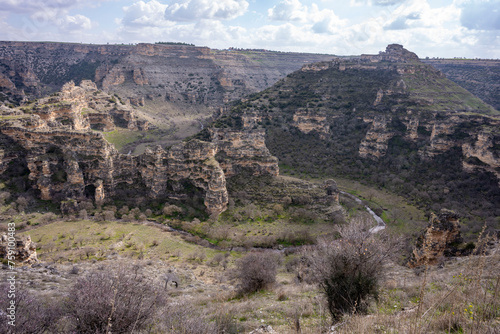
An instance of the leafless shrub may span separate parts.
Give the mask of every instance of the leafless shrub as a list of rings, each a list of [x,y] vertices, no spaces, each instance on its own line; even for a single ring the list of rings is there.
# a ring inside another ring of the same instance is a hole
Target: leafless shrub
[[[102,213],[104,220],[109,221],[114,220],[115,218],[115,212],[111,210],[107,210]]]
[[[118,212],[120,216],[127,215],[129,212],[129,207],[127,206],[123,206]]]
[[[40,217],[39,222],[43,224],[54,222],[58,217],[57,215],[51,212],[49,212],[44,214]]]
[[[8,216],[14,216],[18,214],[17,210],[14,208],[12,207],[10,208],[4,213]]]
[[[16,202],[17,206],[17,210],[20,212],[22,212],[27,208],[29,203],[27,199],[25,197],[21,196],[17,198]]]
[[[217,330],[217,325],[213,322],[205,315],[201,314],[191,305],[186,302],[178,303],[174,305],[168,305],[163,311],[162,318],[164,319],[159,328],[160,332],[169,333],[196,334],[213,334],[222,333]]]
[[[66,303],[67,313],[75,332],[82,333],[125,333],[139,331],[144,328],[154,319],[158,307],[163,304],[164,297],[159,289],[155,288],[154,284],[140,274],[135,273],[126,266],[114,272],[102,271],[94,271],[77,281],[70,292]]]
[[[6,298],[9,294],[9,284],[2,284],[0,287],[0,308],[3,312],[0,312],[0,333],[25,334],[39,334],[53,332],[54,326],[61,317],[61,309],[58,303],[48,302],[46,303],[39,299],[31,295],[26,291],[18,288],[13,299]],[[7,323],[13,318],[9,318],[9,313],[8,308],[11,300],[15,300],[15,327]]]
[[[93,201],[83,201],[79,203],[79,205],[80,209],[85,210],[88,212],[92,212],[95,208],[92,202]]]
[[[378,298],[378,284],[383,272],[383,265],[386,259],[397,251],[398,240],[393,241],[385,234],[374,234],[369,232],[370,224],[366,219],[360,219],[338,228],[340,238],[336,240],[325,238],[319,240],[317,246],[311,247],[304,251],[303,254],[307,261],[308,266],[312,269],[312,274],[326,298],[329,311],[334,322],[339,320],[344,313],[363,312],[367,309],[367,303],[370,298]]]
[[[88,219],[88,214],[86,209],[83,209],[79,211],[78,216],[81,220],[85,220]]]
[[[197,261],[201,263],[206,257],[206,253],[203,251],[196,251],[188,255],[188,259],[193,261]]]
[[[210,265],[217,265],[221,264],[224,260],[225,259],[225,255],[221,253],[219,253],[215,255],[209,262]]]
[[[278,260],[275,255],[263,252],[264,253],[251,253],[240,259],[237,263],[236,274],[237,272],[237,277],[240,283],[240,293],[249,293],[265,289],[275,282],[278,265]]]

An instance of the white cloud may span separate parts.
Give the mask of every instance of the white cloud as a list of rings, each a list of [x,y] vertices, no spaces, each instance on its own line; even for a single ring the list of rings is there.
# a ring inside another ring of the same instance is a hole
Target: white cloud
[[[461,5],[461,12],[460,21],[463,26],[469,29],[482,30],[500,30],[500,1],[496,0],[491,1],[486,1],[466,2]]]
[[[249,5],[246,0],[176,0],[168,6],[165,12],[165,19],[173,21],[195,21],[201,19],[226,20],[233,19],[242,15],[247,11]]]
[[[93,1],[85,0],[46,0],[42,1],[36,0],[2,0],[1,2],[0,11],[12,12],[19,13],[29,13],[43,11],[48,9],[57,10],[64,10],[84,5],[91,6],[95,5],[101,2],[110,1],[108,0],[91,0]]]
[[[131,26],[161,26],[165,25],[165,21],[164,17],[165,11],[168,6],[161,3],[155,0],[145,3],[144,1],[140,1],[135,3],[130,6],[123,8],[125,15],[121,21],[124,25]]]
[[[273,7],[268,10],[268,15],[269,19],[277,21],[299,21],[303,22],[307,19],[308,9],[307,7],[301,4],[299,0],[283,0]]]
[[[79,14],[78,14],[74,16],[67,15],[64,19],[60,21],[59,25],[62,30],[67,31],[74,32],[72,31],[88,30],[92,28],[91,20],[89,18]]]
[[[390,6],[400,4],[406,1],[407,0],[350,0],[350,5],[354,7],[365,6]]]

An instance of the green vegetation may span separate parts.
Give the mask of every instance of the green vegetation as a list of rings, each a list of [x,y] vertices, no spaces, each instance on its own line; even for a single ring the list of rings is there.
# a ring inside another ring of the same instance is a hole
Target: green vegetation
[[[181,42],[155,42],[155,44],[166,45],[173,45],[190,46],[195,46],[194,44]]]
[[[252,113],[264,120],[254,126],[266,128],[266,144],[273,155],[279,158],[282,173],[307,179],[343,178],[403,196],[410,204],[422,210],[438,212],[442,207],[454,210],[462,216],[467,237],[473,239],[485,221],[489,231],[500,228],[498,204],[500,200],[500,190],[495,176],[481,168],[471,174],[463,170],[462,164],[464,159],[461,147],[463,143],[473,143],[478,132],[496,133],[497,112],[428,66],[417,64],[398,64],[406,71],[401,76],[394,67],[382,62],[371,65],[373,69],[367,70],[354,67],[339,71],[334,66],[321,71],[295,72],[265,91],[249,96],[247,100],[234,104],[231,114],[218,119],[214,127],[241,128],[241,116],[245,113]],[[383,124],[373,135],[382,137],[389,133],[388,147],[379,158],[362,158],[358,150],[372,127],[371,121]],[[295,126],[297,112],[313,117],[312,126],[316,116],[324,117],[324,121],[318,122],[321,133],[314,131],[306,134]],[[444,130],[436,137],[451,147],[431,156],[425,155],[431,146],[431,134],[434,124],[451,130]],[[415,139],[408,139],[408,118],[419,119]],[[403,218],[385,217],[402,231],[406,229]],[[378,104],[374,104],[380,91],[392,93],[383,95]],[[493,143],[500,137],[494,134]]]
[[[125,129],[117,129],[113,131],[103,133],[106,140],[110,143],[114,145],[117,150],[121,152],[125,145],[132,143],[142,138],[143,138],[143,133],[136,131],[129,130]]]

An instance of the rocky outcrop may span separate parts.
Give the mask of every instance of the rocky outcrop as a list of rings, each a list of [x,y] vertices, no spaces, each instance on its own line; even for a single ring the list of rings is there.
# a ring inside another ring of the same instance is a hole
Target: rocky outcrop
[[[451,211],[442,209],[439,215],[431,214],[429,224],[425,232],[418,238],[417,243],[413,251],[412,259],[409,263],[410,267],[417,267],[423,265],[435,265],[445,257],[459,255],[457,246],[463,241],[460,232],[459,216]]]
[[[387,46],[385,51],[378,52],[380,54],[375,56],[371,55],[362,55],[361,58],[363,59],[367,59],[372,62],[379,62],[383,61],[390,62],[409,63],[414,62],[419,62],[418,56],[414,53],[409,51],[402,46],[404,45],[396,44],[391,44]]]
[[[30,236],[16,236],[13,242],[15,245],[13,246],[15,262],[22,264],[32,264],[38,262],[37,254],[36,249],[36,244],[32,241]],[[4,259],[8,259],[8,250],[13,248],[9,244],[9,238],[7,234],[2,234],[0,237],[0,258]]]
[[[2,132],[20,144],[25,150],[29,179],[42,200],[63,200],[67,198],[79,201],[90,197],[98,206],[121,194],[120,189],[127,187],[135,192],[132,196],[142,196],[151,199],[181,198],[187,188],[194,187],[204,192],[205,204],[208,212],[217,214],[225,210],[228,202],[224,171],[215,159],[216,149],[215,144],[196,140],[176,145],[166,151],[159,147],[154,151],[148,150],[141,156],[130,156],[119,154],[112,145],[106,142],[100,133],[72,131],[55,131],[29,130],[13,127],[3,127]]]
[[[482,169],[495,174],[500,183],[500,155],[498,151],[494,149],[495,145],[498,147],[500,140],[500,136],[495,137],[492,133],[482,132],[477,135],[477,140],[473,143],[464,143],[462,146],[463,153],[465,158],[463,165],[464,169],[472,172],[477,169]]]
[[[265,133],[261,130],[246,129],[242,130],[216,129],[211,132],[209,141],[193,140],[177,144],[166,150],[158,146],[138,156],[120,154],[97,130],[110,130],[118,126],[146,130],[147,123],[138,119],[132,107],[123,106],[116,97],[98,91],[94,83],[84,82],[79,87],[69,82],[59,94],[36,101],[30,108],[23,108],[29,118],[3,120],[0,130],[6,140],[0,141],[1,151],[7,164],[15,158],[20,162],[19,171],[27,169],[30,185],[41,199],[59,201],[63,211],[70,213],[78,210],[77,202],[89,199],[99,206],[115,198],[162,200],[167,199],[184,200],[199,194],[203,195],[206,211],[210,214],[219,214],[226,209],[228,201],[226,178],[244,172],[250,175],[278,175],[277,159],[270,154],[265,144]],[[8,166],[2,166],[2,170],[6,170]]]
[[[293,116],[293,125],[299,129],[302,132],[307,134],[313,131],[317,132],[322,139],[326,139],[330,131],[325,112],[315,112],[304,110],[297,110]]]
[[[387,127],[388,119],[384,116],[377,116],[373,119],[366,119],[365,122],[371,123],[371,126],[367,133],[365,137],[361,142],[359,148],[359,155],[364,158],[372,158],[377,159],[386,154],[388,147],[388,140],[394,136],[394,132],[390,131]]]
[[[260,175],[266,175],[277,176],[279,172],[278,162],[277,158],[271,155],[265,143],[265,131],[262,129],[250,129],[238,130],[213,128],[208,130],[210,131],[210,141],[215,144],[217,152],[216,158],[220,163],[227,177],[244,172],[248,173],[255,176]]]

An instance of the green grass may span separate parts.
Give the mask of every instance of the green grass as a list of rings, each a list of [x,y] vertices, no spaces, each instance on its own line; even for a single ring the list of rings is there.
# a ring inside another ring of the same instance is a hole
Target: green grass
[[[110,132],[103,132],[104,137],[109,143],[113,144],[118,151],[121,151],[125,145],[132,143],[142,138],[143,134],[142,132],[135,131],[124,129],[117,129]]]
[[[356,196],[363,200],[367,201],[372,209],[379,207],[383,209],[382,218],[387,224],[388,228],[392,229],[399,233],[408,234],[421,231],[426,224],[427,220],[424,211],[410,204],[402,197],[383,190],[368,186],[352,180],[337,178],[336,181],[340,189]]]
[[[114,252],[122,255],[137,256],[142,253],[145,258],[175,259],[178,254],[184,257],[193,252],[205,252],[208,259],[218,252],[185,241],[177,235],[170,232],[163,232],[159,228],[138,223],[117,221],[98,222],[86,220],[76,221],[59,221],[35,228],[28,231],[20,232],[20,234],[29,235],[39,248],[37,252],[43,258],[51,257],[56,254],[64,257],[71,261],[79,261],[81,249],[92,248],[96,250],[102,250],[102,256],[93,255],[91,258],[101,259],[104,255]],[[53,251],[46,247],[53,243]]]

